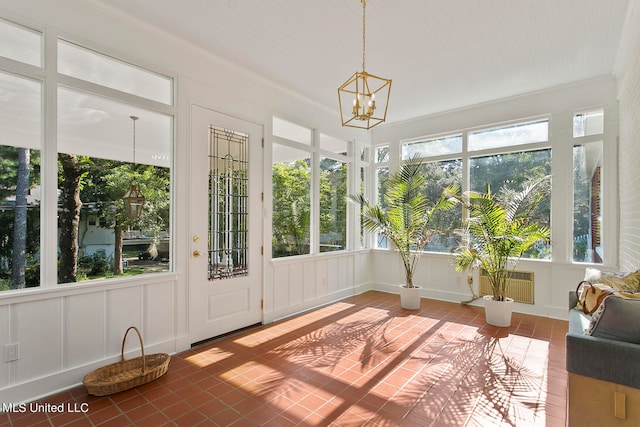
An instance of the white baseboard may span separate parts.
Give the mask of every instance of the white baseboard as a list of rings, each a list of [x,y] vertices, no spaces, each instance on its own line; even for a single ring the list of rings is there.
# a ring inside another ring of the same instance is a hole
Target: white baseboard
[[[272,311],[264,314],[264,323],[266,324],[281,320],[326,305],[368,290],[361,290],[361,287],[354,287],[345,289],[313,299],[308,300],[301,303],[289,306],[285,308]]]
[[[65,369],[56,373],[9,386],[0,390],[0,403],[10,404],[15,403],[28,403],[69,389],[80,385],[85,375],[94,370],[106,365],[120,361],[122,355],[118,354],[104,359],[83,365]],[[177,340],[170,340],[145,347],[145,354],[162,353],[176,354],[175,349],[179,349],[182,347],[177,345]],[[129,354],[125,353],[125,358],[136,357],[140,356],[139,351],[134,351]]]
[[[562,320],[568,320],[568,309],[563,307],[544,305],[535,305],[516,303],[514,306],[514,312],[552,318]],[[469,300],[471,297],[470,292],[457,292],[436,290],[425,288],[421,289],[421,297],[456,303]],[[377,283],[368,283],[368,289],[395,294],[399,293],[397,284]],[[483,301],[480,299],[468,304],[474,306],[483,307]]]

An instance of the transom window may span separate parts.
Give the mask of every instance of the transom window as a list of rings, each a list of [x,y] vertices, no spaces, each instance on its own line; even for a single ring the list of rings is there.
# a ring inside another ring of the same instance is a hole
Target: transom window
[[[0,18],[0,56],[4,57],[38,67],[42,67],[42,52],[43,38],[42,33]]]

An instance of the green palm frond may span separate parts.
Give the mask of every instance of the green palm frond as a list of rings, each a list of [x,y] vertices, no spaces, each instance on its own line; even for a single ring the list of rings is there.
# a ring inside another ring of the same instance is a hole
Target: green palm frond
[[[351,200],[362,206],[362,225],[365,231],[375,232],[389,240],[401,256],[405,272],[406,286],[413,287],[413,274],[418,264],[424,246],[429,243],[435,232],[429,226],[435,211],[451,208],[455,203],[447,197],[445,192],[433,205],[429,199],[424,188],[428,180],[424,167],[424,163],[419,159],[415,157],[403,162],[398,170],[389,176],[386,185],[386,191],[384,195],[384,206],[371,204],[362,193],[349,196]],[[448,188],[450,192],[458,191],[454,188]]]
[[[457,271],[467,271],[475,267],[479,267],[485,270],[492,287],[494,299],[500,300],[504,298],[509,278],[515,268],[515,262],[510,270],[508,263],[510,259],[517,261],[538,241],[550,241],[550,229],[539,225],[531,221],[531,214],[550,192],[550,176],[546,176],[525,187],[521,192],[516,193],[504,203],[488,188],[487,193],[469,192],[461,194],[454,192],[447,192],[448,199],[463,206],[468,211],[469,217],[465,222],[464,237],[456,251],[458,255],[455,265]]]

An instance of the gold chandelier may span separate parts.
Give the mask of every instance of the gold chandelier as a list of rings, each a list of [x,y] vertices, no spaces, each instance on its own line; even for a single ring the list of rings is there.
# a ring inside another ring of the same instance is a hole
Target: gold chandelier
[[[391,88],[392,79],[386,79],[365,72],[366,24],[366,0],[361,0],[363,6],[362,31],[362,71],[354,73],[343,85],[338,88],[338,93],[342,126],[369,129],[385,121]]]

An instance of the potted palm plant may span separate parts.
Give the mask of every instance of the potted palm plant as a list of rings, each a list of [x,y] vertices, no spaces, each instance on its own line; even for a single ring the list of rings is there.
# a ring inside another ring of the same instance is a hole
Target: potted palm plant
[[[532,183],[519,192],[502,191],[498,194],[493,194],[488,186],[487,193],[467,192],[460,194],[456,192],[449,192],[450,200],[461,204],[468,213],[468,218],[464,221],[463,237],[455,251],[458,255],[455,261],[456,271],[469,271],[478,266],[485,271],[493,293],[484,297],[487,323],[497,326],[510,326],[513,300],[507,297],[509,281],[521,257],[537,242],[550,240],[550,228],[538,224],[532,220],[532,213],[550,192],[550,177],[546,176]]]
[[[362,225],[364,230],[376,233],[389,241],[400,256],[403,264],[405,275],[405,283],[400,285],[401,307],[408,309],[418,309],[420,305],[420,286],[416,286],[413,281],[415,272],[424,248],[429,242],[435,233],[429,226],[436,210],[448,208],[454,204],[444,192],[438,200],[432,204],[429,199],[425,188],[428,178],[423,162],[415,157],[403,162],[398,170],[390,175],[387,181],[384,196],[384,204],[371,204],[362,193],[350,196],[351,200],[361,205]],[[455,192],[454,188],[449,188],[449,192]]]

